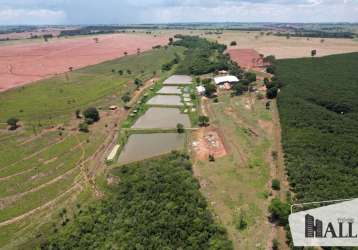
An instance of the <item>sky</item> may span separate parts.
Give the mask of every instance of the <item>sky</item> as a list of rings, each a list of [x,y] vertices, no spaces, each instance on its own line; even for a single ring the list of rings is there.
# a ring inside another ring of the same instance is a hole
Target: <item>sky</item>
[[[13,0],[0,0],[0,25],[35,24],[126,24],[153,23],[196,22],[358,22],[358,0],[136,0]]]

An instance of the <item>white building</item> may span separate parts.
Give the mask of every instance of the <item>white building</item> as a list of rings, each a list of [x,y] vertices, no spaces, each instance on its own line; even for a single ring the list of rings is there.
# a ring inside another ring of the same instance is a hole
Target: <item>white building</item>
[[[204,86],[201,85],[196,87],[198,94],[203,95],[204,95],[206,90]]]
[[[227,83],[231,84],[239,82],[239,79],[235,76],[229,75],[227,76],[223,76],[215,77],[214,80],[217,86],[218,85],[225,85],[223,84]]]

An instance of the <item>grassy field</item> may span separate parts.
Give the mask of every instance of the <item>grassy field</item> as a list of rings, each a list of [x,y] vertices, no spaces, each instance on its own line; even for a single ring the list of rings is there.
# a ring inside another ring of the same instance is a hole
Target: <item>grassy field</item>
[[[212,121],[212,125],[218,130],[228,151],[228,155],[217,159],[213,162],[199,161],[194,165],[194,171],[200,182],[202,189],[218,219],[227,229],[236,249],[268,249],[267,245],[272,236],[271,227],[267,219],[267,210],[269,194],[271,191],[269,183],[271,178],[271,151],[273,146],[272,123],[272,116],[271,111],[266,110],[264,101],[255,99],[255,94],[248,94],[238,97],[232,97],[227,93],[219,97],[219,103],[210,103],[207,107],[208,113]],[[247,223],[247,228],[240,228],[240,219],[241,215]]]
[[[24,243],[20,249],[34,249],[30,242],[36,242],[34,236],[40,240],[45,232],[50,232],[61,226],[62,220],[57,214],[65,207],[70,215],[76,203],[82,204],[95,197],[99,192],[94,181],[100,168],[104,166],[104,161],[106,148],[111,144],[118,130],[116,126],[126,114],[123,110],[112,112],[108,110],[109,105],[123,106],[121,99],[122,94],[128,91],[132,93],[135,88],[133,81],[136,77],[144,81],[151,79],[156,71],[156,77],[162,78],[171,72],[164,73],[160,71],[161,65],[173,59],[175,53],[182,54],[183,48],[171,48],[155,50],[138,55],[130,56],[74,71],[54,78],[48,79],[0,94],[0,115],[1,119],[0,138],[0,247],[13,249]],[[89,106],[95,106],[100,108],[101,120],[97,123],[90,126],[90,132],[86,134],[77,132],[77,127],[80,120],[75,118],[75,110],[82,109]],[[20,119],[21,127],[16,131],[8,131],[3,123],[10,117],[16,117]],[[125,73],[121,76],[117,71],[122,69]],[[131,70],[131,74],[127,74],[127,70]]]
[[[111,104],[120,104],[120,97],[123,92],[128,90],[128,86],[134,88],[133,84],[127,84],[132,82],[135,77],[145,80],[153,76],[155,70],[158,74],[161,65],[167,62],[173,57],[176,52],[181,52],[181,48],[172,48],[168,50],[162,49],[150,52],[144,53],[138,56],[130,56],[117,60],[111,61],[94,66],[88,67],[29,85],[0,94],[0,122],[4,122],[10,117],[17,117],[27,123],[28,127],[43,125],[57,124],[68,120],[70,116],[76,109],[86,107],[91,104],[105,107]],[[124,70],[124,76],[118,75],[118,70]],[[131,74],[126,73],[127,69],[131,71]],[[115,73],[111,72],[114,68]]]

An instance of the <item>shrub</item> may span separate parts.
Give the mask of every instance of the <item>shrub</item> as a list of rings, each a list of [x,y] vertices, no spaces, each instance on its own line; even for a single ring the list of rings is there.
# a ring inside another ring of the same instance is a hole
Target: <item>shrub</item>
[[[237,42],[236,41],[232,41],[230,44],[230,46],[236,46],[237,44]]]
[[[94,123],[95,122],[99,121],[100,118],[98,110],[94,107],[91,107],[87,109],[83,112],[84,117],[87,119],[92,119]]]
[[[184,125],[180,123],[178,123],[176,127],[177,127],[177,132],[180,133],[184,133]]]
[[[88,125],[86,122],[83,122],[79,124],[79,131],[87,133],[89,132]]]
[[[8,128],[11,130],[16,130],[18,128],[18,124],[17,124],[19,121],[19,119],[15,118],[10,118],[7,120],[7,124],[11,127]]]
[[[288,217],[290,213],[290,205],[281,201],[280,199],[276,198],[274,198],[271,202],[269,206],[269,211],[271,214],[271,219],[281,225],[287,225],[288,221]]]
[[[199,116],[198,120],[199,122],[199,126],[204,127],[209,125],[209,117],[205,116]]]
[[[124,103],[128,103],[130,100],[131,99],[130,94],[128,91],[126,94],[121,97],[121,98]]]
[[[273,179],[271,185],[273,190],[280,190],[280,181],[277,179]]]

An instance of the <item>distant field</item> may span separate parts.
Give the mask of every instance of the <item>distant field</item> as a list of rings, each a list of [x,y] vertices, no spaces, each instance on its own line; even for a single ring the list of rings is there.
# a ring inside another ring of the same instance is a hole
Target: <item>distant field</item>
[[[40,122],[44,125],[55,124],[62,121],[66,121],[65,117],[72,115],[75,110],[79,108],[85,107],[92,103],[102,104],[118,103],[120,95],[124,86],[136,77],[144,80],[151,78],[155,70],[158,74],[161,65],[173,58],[175,53],[183,51],[181,48],[172,48],[167,50],[162,49],[144,53],[138,56],[130,56],[89,67],[52,78],[40,81],[35,84],[28,85],[23,88],[14,89],[0,94],[0,122],[6,122],[7,119],[14,116],[27,123],[36,124],[36,127]],[[117,70],[124,70],[122,77]],[[127,70],[131,70],[131,74],[126,73]],[[115,70],[114,74],[111,69]]]
[[[307,202],[348,198],[356,198],[358,191],[358,173],[357,169],[358,159],[358,100],[357,96],[358,90],[358,53],[347,54],[316,58],[281,60],[277,63],[277,76],[284,85],[279,95],[278,102],[282,127],[282,140],[285,153],[285,160],[288,171],[290,183],[298,200]]]
[[[167,43],[169,37],[163,36],[158,36],[126,34],[115,34],[111,35],[104,35],[96,36],[98,42],[94,41],[94,37],[82,37],[66,39],[54,39],[49,42],[35,43],[27,43],[4,46],[0,46],[0,91],[4,91],[11,88],[23,85],[27,83],[50,77],[60,73],[69,71],[71,67],[76,69],[124,56],[124,53],[133,54],[137,53],[138,48],[142,52],[150,49],[156,45],[163,45]]]
[[[0,94],[0,115],[2,122],[11,117],[19,117],[22,127],[15,131],[8,131],[1,122],[0,131],[0,245],[10,248],[17,248],[17,244],[28,241],[29,237],[40,237],[42,232],[51,232],[57,227],[61,226],[62,217],[58,215],[62,208],[67,208],[66,216],[70,216],[73,208],[79,206],[90,199],[97,191],[93,179],[102,167],[105,156],[106,148],[111,146],[111,142],[117,133],[116,124],[121,122],[125,114],[121,97],[124,92],[132,92],[135,87],[133,83],[133,78],[139,78],[145,81],[152,78],[154,70],[158,79],[166,74],[160,71],[161,66],[173,59],[175,53],[182,53],[184,49],[171,47],[167,49],[159,49],[110,61],[71,72],[67,74],[44,80],[18,89],[14,89]],[[77,108],[82,110],[89,106],[102,107],[100,121],[90,127],[90,134],[78,133],[78,124],[81,120],[75,118],[74,112]],[[109,111],[108,106],[113,104],[119,106],[119,111]],[[123,76],[119,75],[118,70],[126,71]],[[20,249],[34,249],[27,246]],[[131,70],[131,74],[127,74],[127,70]]]
[[[225,44],[232,48],[252,48],[265,55],[274,55],[278,58],[290,58],[311,57],[311,50],[316,49],[317,51],[317,56],[324,56],[334,54],[353,52],[358,52],[358,43],[350,39],[330,39],[326,38],[322,44],[320,38],[310,38],[308,41],[307,38],[296,38],[292,37],[288,39],[284,37],[260,35],[260,32],[225,31],[222,35],[204,35],[208,38]],[[230,45],[231,41],[237,41],[237,46],[231,47]]]

